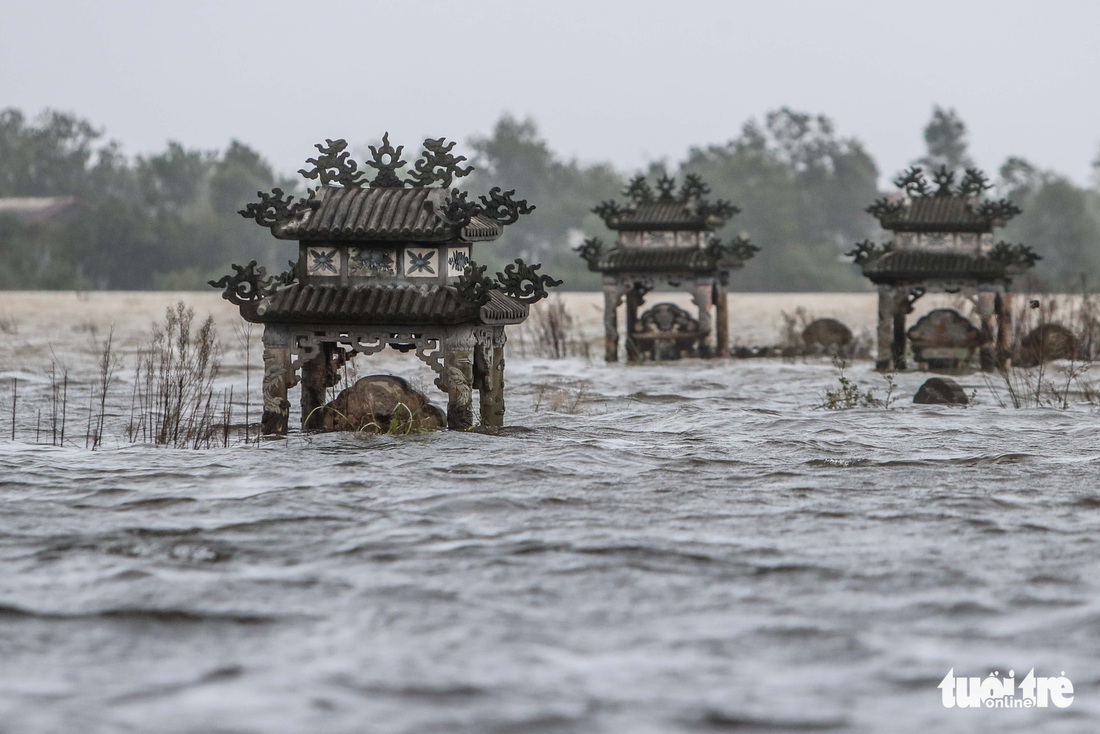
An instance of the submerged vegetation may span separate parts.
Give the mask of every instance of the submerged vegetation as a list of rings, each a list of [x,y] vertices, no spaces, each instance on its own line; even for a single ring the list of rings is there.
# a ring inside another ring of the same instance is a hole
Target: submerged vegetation
[[[228,444],[239,427],[233,423],[234,388],[219,389],[214,385],[219,375],[222,348],[211,316],[196,325],[193,309],[180,302],[168,308],[162,322],[152,325],[150,338],[137,350],[128,395],[119,394],[117,388],[123,361],[113,327],[102,340],[92,339],[94,375],[74,374],[66,361],[50,347],[50,358],[43,371],[47,381],[45,407],[34,407],[33,442],[61,446],[82,446],[94,450],[103,446],[110,435],[120,441],[178,448],[203,448]],[[20,379],[10,379],[10,438],[15,441],[19,432],[20,402]]]
[[[823,401],[817,408],[831,410],[847,410],[857,408],[876,408],[889,409],[896,400],[896,375],[892,373],[884,373],[880,376],[885,382],[885,392],[881,398],[876,395],[874,388],[864,388],[847,375],[848,361],[842,357],[833,357],[833,364],[836,370],[838,386],[833,389],[826,389]]]

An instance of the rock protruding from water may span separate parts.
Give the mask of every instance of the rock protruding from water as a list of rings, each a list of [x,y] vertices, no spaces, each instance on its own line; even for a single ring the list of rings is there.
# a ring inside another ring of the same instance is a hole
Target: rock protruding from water
[[[442,410],[431,404],[427,396],[411,387],[407,381],[399,377],[387,375],[374,375],[360,379],[337,395],[335,399],[323,407],[322,431],[360,431],[374,433],[392,433],[403,434],[444,429],[447,424],[445,415]]]
[[[1041,324],[1030,332],[1020,341],[1020,366],[1027,367],[1035,366],[1044,362],[1060,359],[1075,359],[1078,355],[1078,342],[1072,331],[1063,325],[1055,323]]]
[[[953,379],[942,377],[934,377],[929,379],[921,385],[914,397],[913,402],[917,404],[938,404],[969,405],[969,399],[961,386]]]
[[[805,345],[810,348],[818,348],[828,351],[840,351],[849,346],[853,340],[853,333],[845,324],[834,318],[819,318],[810,323],[802,332],[802,339]]]
[[[982,333],[968,320],[953,309],[934,309],[919,320],[907,333],[911,343],[916,361],[925,365],[927,369],[934,371],[956,371],[965,368],[977,347],[983,343]]]

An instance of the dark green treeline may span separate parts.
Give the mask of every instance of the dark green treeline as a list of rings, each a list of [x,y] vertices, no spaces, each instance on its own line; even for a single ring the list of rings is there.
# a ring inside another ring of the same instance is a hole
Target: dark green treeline
[[[130,158],[91,123],[72,114],[47,111],[30,120],[17,109],[0,110],[0,197],[75,197],[78,203],[61,215],[31,226],[0,213],[0,289],[196,289],[229,270],[229,263],[256,259],[278,273],[296,253],[292,243],[276,241],[268,232],[235,214],[262,189],[305,190],[301,178],[273,170],[257,151],[236,140],[224,151],[193,151],[173,142],[158,155]],[[727,142],[691,148],[683,162],[654,164],[648,174],[699,173],[712,188],[712,197],[727,199],[742,210],[719,236],[746,235],[762,249],[734,278],[735,291],[854,291],[869,287],[844,254],[856,241],[875,236],[875,220],[862,210],[878,196],[879,168],[858,139],[838,134],[829,118],[783,108],[749,121]],[[619,198],[626,180],[638,172],[562,159],[540,135],[534,121],[503,117],[489,134],[459,144],[477,169],[468,185],[476,191],[497,184],[537,205],[536,211],[498,243],[479,246],[478,258],[496,268],[516,256],[539,263],[573,289],[594,288],[599,282],[571,249],[587,236],[612,237],[590,209],[602,200]],[[1025,210],[1003,233],[1004,240],[1028,244],[1045,257],[1034,270],[1035,285],[1053,290],[1078,290],[1083,280],[1100,283],[1100,158],[1092,188],[1083,188],[1059,174],[1014,157],[987,171],[997,183],[997,195],[1010,197]],[[917,165],[961,168],[974,165],[968,154],[965,123],[952,111],[936,108],[924,131],[926,150],[913,160]],[[362,151],[370,140],[350,140],[353,150]],[[303,160],[312,153],[312,141],[303,141]]]

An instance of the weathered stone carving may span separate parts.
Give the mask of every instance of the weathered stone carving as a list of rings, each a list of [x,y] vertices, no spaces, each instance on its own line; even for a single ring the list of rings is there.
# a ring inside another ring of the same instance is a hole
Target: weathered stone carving
[[[360,186],[364,179],[364,173],[358,169],[358,164],[350,158],[350,154],[346,150],[348,145],[345,139],[332,140],[327,138],[324,145],[320,144],[315,145],[321,155],[316,158],[310,158],[305,161],[313,167],[309,169],[299,169],[298,173],[311,180],[318,180],[322,186],[335,183],[348,188],[354,188]]]
[[[541,265],[528,265],[521,259],[517,258],[514,262],[505,266],[503,273],[497,272],[497,279],[502,292],[527,304],[532,304],[548,296],[547,288],[560,286],[564,282],[537,272]]]
[[[985,340],[980,330],[976,328],[964,317],[952,309],[935,309],[920,319],[907,333],[913,349],[914,358],[917,362],[927,364],[928,369],[935,371],[943,370],[951,371],[960,369],[966,365],[975,351]]]
[[[444,138],[424,140],[422,156],[409,168],[401,146],[391,145],[387,132],[380,146],[369,146],[371,157],[364,165],[376,171],[370,182],[348,153],[345,139],[327,139],[299,173],[321,185],[299,201],[277,189],[239,212],[271,230],[277,238],[298,240],[299,262],[287,273],[271,278],[254,261],[211,285],[224,289],[223,296],[239,306],[245,319],[265,324],[264,433],[284,434],[288,428],[287,389],[296,381],[301,383],[302,427],[307,430],[325,426],[324,393],[338,382],[344,361],[390,348],[414,353],[437,373],[436,386],[449,394],[447,425],[464,430],[473,424],[472,389],[480,392],[483,425],[492,429],[503,425],[504,326],[523,322],[530,305],[562,282],[537,272],[540,266],[517,260],[491,281],[472,258],[473,243],[492,240],[535,207],[496,186],[474,203],[465,192],[446,188],[473,170]]]
[[[424,394],[414,389],[402,378],[389,375],[373,375],[358,380],[321,408],[318,430],[408,434],[447,428],[446,417],[440,409],[434,406]]]
[[[227,275],[216,281],[208,281],[209,285],[216,288],[223,288],[223,298],[238,306],[243,304],[255,302],[272,293],[275,289],[297,282],[294,272],[295,264],[291,261],[289,270],[277,276],[267,276],[265,267],[258,266],[256,261],[252,260],[245,267],[232,263],[231,268],[236,272],[232,275]]]

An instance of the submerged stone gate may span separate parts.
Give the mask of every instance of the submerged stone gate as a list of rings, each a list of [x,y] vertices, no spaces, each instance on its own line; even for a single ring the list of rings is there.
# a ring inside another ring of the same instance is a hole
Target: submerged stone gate
[[[956,186],[956,174],[943,167],[934,173],[931,185],[919,167],[913,167],[895,181],[899,193],[876,200],[866,211],[878,219],[882,228],[894,236],[882,246],[866,239],[848,253],[878,289],[877,350],[876,369],[888,371],[906,369],[906,322],[915,302],[928,292],[960,294],[974,302],[979,318],[979,337],[973,342],[979,349],[981,369],[990,370],[1009,362],[1011,330],[1010,287],[1014,277],[1033,265],[1040,257],[1025,245],[993,241],[993,231],[1022,211],[1008,199],[990,200],[982,196],[992,186],[980,169],[967,169]],[[917,348],[922,347],[921,334],[913,334]]]
[[[435,384],[448,395],[447,427],[466,430],[474,423],[473,390],[479,393],[481,424],[495,428],[504,425],[505,326],[526,320],[530,305],[547,295],[546,288],[561,284],[518,259],[491,280],[473,259],[473,243],[492,241],[534,207],[495,186],[477,201],[468,201],[466,192],[450,188],[452,181],[473,171],[443,138],[425,140],[420,158],[410,167],[401,158],[403,146],[391,147],[387,135],[364,164],[377,172],[369,182],[346,150],[345,140],[328,140],[300,174],[320,184],[298,200],[277,188],[239,213],[270,229],[276,238],[298,241],[298,257],[282,275],[270,276],[253,261],[245,266],[233,265],[234,273],[211,283],[239,308],[243,319],[264,325],[263,434],[286,434],[289,422],[288,390],[299,382],[302,429],[321,428],[326,390],[339,382],[339,367],[354,356],[375,354],[387,347],[414,354],[437,374]]]

